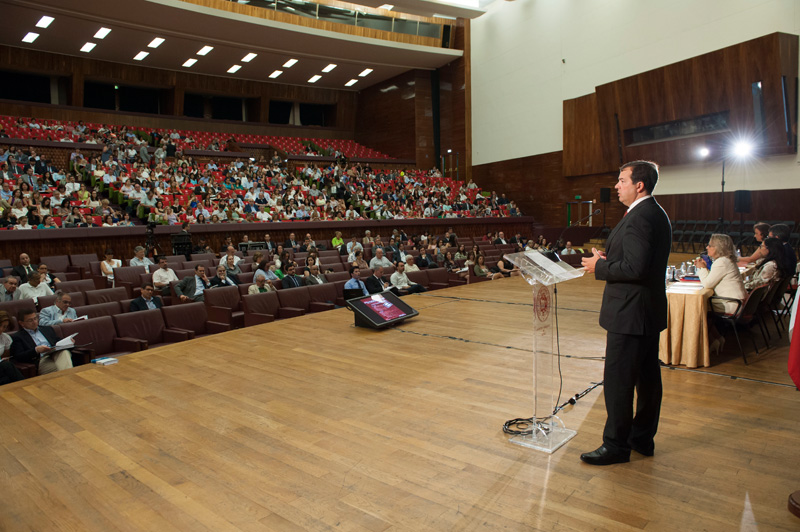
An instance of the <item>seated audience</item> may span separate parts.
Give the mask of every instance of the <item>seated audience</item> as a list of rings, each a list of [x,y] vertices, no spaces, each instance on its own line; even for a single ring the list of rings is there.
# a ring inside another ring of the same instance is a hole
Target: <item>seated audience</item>
[[[369,268],[374,270],[378,267],[388,267],[392,266],[392,262],[387,259],[384,255],[383,249],[377,248],[375,251],[375,255],[372,259],[369,264]]]
[[[748,291],[765,284],[772,282],[777,282],[794,274],[794,269],[788,270],[785,258],[785,250],[782,242],[778,238],[768,237],[760,245],[767,251],[763,259],[757,267],[752,279],[745,282],[745,287]]]
[[[141,295],[137,298],[133,299],[130,304],[129,311],[132,312],[148,310],[153,310],[162,308],[162,302],[160,297],[154,296],[155,289],[153,284],[149,283],[146,283],[141,286]]]
[[[0,385],[6,384],[23,380],[23,376],[16,367],[10,360],[11,352],[12,338],[6,332],[10,325],[10,315],[5,311],[0,311]]]
[[[249,295],[267,292],[274,291],[276,290],[271,281],[264,276],[260,276],[254,281],[256,282],[248,287],[248,293]]]
[[[242,258],[235,254],[236,251],[233,245],[228,245],[226,248],[226,254],[222,256],[219,262],[220,265],[225,265],[229,260],[233,261],[234,265],[238,265]]]
[[[475,276],[480,277],[487,277],[493,280],[498,279],[503,277],[503,274],[498,272],[496,273],[492,272],[487,268],[486,268],[484,255],[478,255],[475,263],[473,267],[473,272]]]
[[[146,251],[143,246],[136,246],[134,249],[134,258],[132,258],[130,262],[130,266],[143,266],[147,269],[145,271],[149,272],[154,264],[150,258],[145,256]]]
[[[19,294],[17,290],[18,286],[18,281],[16,277],[8,277],[3,280],[3,282],[0,286],[0,302],[14,301],[19,299]]]
[[[211,279],[211,287],[222,286],[236,286],[240,285],[238,277],[234,275],[229,275],[225,265],[220,264],[216,269],[217,275]]]
[[[372,275],[363,281],[369,293],[372,294],[380,293],[387,289],[391,289],[394,293],[399,294],[399,291],[383,278],[384,268],[380,265],[373,269],[373,275]]]
[[[797,268],[797,258],[793,247],[788,243],[791,235],[789,227],[784,224],[776,224],[770,227],[769,232],[770,237],[778,238],[784,247],[783,270],[795,272]]]
[[[351,278],[345,283],[344,288],[351,290],[362,290],[363,295],[367,296],[369,293],[364,282],[360,278],[360,269],[356,266],[351,266],[349,271]]]
[[[425,292],[426,290],[424,286],[414,283],[409,280],[405,270],[405,263],[401,262],[397,262],[396,271],[391,275],[390,280],[392,286],[398,289],[407,291],[409,294]]]
[[[39,318],[39,324],[49,326],[62,323],[68,323],[77,319],[76,311],[71,306],[72,299],[70,295],[59,290],[55,293],[56,297],[54,304],[41,310]]]
[[[567,241],[564,249],[562,249],[561,254],[564,255],[568,255],[577,254],[577,251],[573,249],[571,241]]]
[[[228,255],[224,255],[225,262],[223,263],[228,275],[232,275],[236,276],[241,275],[242,271],[238,263],[240,261],[236,261],[235,258],[239,258],[235,255],[232,256]]]
[[[750,263],[757,263],[764,258],[766,251],[760,245],[768,236],[770,227],[768,223],[760,222],[753,226],[755,240],[759,243],[759,247],[757,247],[753,254],[748,257],[741,257],[738,261],[738,266],[745,266]]]
[[[41,282],[42,282],[48,286],[54,291],[57,289],[57,285],[62,281],[56,277],[50,275],[48,269],[47,265],[43,264],[38,264],[37,270],[40,275]]]
[[[11,275],[13,275],[20,278],[20,282],[25,283],[28,279],[28,275],[29,275],[37,270],[37,265],[31,263],[30,256],[26,253],[21,253],[19,257],[19,265],[12,268]]]
[[[299,287],[304,286],[304,280],[302,277],[296,276],[296,266],[292,263],[286,263],[287,267],[284,271],[284,276],[281,280],[281,285],[283,289],[291,288],[295,288]]]
[[[57,351],[53,348],[60,339],[50,326],[39,325],[39,317],[37,313],[28,309],[23,309],[18,314],[18,322],[21,329],[12,335],[11,358],[15,361],[34,364],[38,366],[38,374],[42,375],[71,368],[73,367],[71,352],[65,349]]]
[[[420,271],[419,266],[415,264],[415,260],[414,256],[410,254],[406,256],[406,261],[404,267],[405,272],[415,272]]]
[[[21,285],[18,289],[19,295],[19,299],[33,299],[36,301],[40,297],[53,295],[53,292],[45,283],[41,282],[41,277],[37,270],[28,276],[28,282]]]
[[[166,257],[161,256],[158,261],[158,269],[153,272],[152,277],[154,288],[161,292],[162,295],[170,295],[170,282],[174,281],[178,281],[177,275],[175,273],[168,265]]]
[[[318,284],[323,284],[329,282],[324,274],[320,273],[320,267],[316,264],[312,264],[308,267],[309,271],[307,275],[304,280],[305,285],[308,286]]]
[[[206,275],[204,265],[197,265],[194,269],[194,275],[187,276],[178,283],[175,287],[175,292],[181,302],[194,301],[204,301],[204,291],[210,287],[210,282]]]
[[[101,275],[106,278],[109,285],[113,287],[114,285],[114,275],[113,271],[114,269],[122,266],[121,260],[115,259],[113,250],[109,248],[104,251],[104,260],[100,263]]]
[[[736,256],[733,242],[729,236],[724,234],[713,234],[706,248],[708,255],[712,260],[711,270],[707,269],[705,262],[702,258],[696,258],[695,264],[703,288],[710,288],[714,290],[714,295],[731,298],[742,301],[746,298],[746,290],[736,263]],[[715,312],[721,314],[731,314],[735,312],[738,305],[733,301],[712,300],[712,307]]]

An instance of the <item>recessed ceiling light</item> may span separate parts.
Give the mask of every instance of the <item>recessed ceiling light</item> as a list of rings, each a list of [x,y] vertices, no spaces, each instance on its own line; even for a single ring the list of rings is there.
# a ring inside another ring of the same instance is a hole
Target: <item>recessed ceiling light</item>
[[[323,76],[318,75],[314,75],[307,81],[310,83],[314,83],[318,81]]]
[[[184,62],[182,66],[187,68],[193,66],[197,61],[197,59],[191,58]]]
[[[364,77],[368,75],[373,72],[373,69],[367,68],[368,69],[364,69],[359,75],[359,77]]]
[[[148,45],[148,47],[153,48],[158,48],[165,40],[165,39],[157,37],[152,40]]]
[[[257,58],[257,54],[253,53],[248,53],[247,55],[243,57],[241,61],[244,62],[248,62],[252,61],[256,56]]]
[[[291,59],[286,62],[282,65],[286,68],[290,68],[291,67],[299,61],[296,59]]]
[[[228,69],[227,72],[230,73],[234,73],[238,71],[241,67],[241,65],[234,65]]]
[[[139,61],[143,60],[145,58],[149,55],[149,53],[144,51],[140,51],[133,59]]]
[[[349,87],[353,85],[359,81],[356,79],[351,79],[344,85],[347,87]]]
[[[23,37],[22,41],[27,43],[31,43],[35,41],[39,36],[39,33],[29,32]]]
[[[94,38],[99,39],[103,39],[112,31],[110,28],[102,27],[95,33]]]
[[[294,8],[290,6],[285,6],[284,8],[287,10],[291,11],[295,11],[295,8]]]
[[[283,72],[284,71],[278,70],[274,70],[268,77],[274,79],[280,76]]]
[[[380,6],[379,5],[378,9],[392,10],[394,6],[395,5],[388,4],[384,4]]]
[[[82,52],[86,52],[86,53],[90,52],[95,48],[96,44],[91,42],[88,42],[84,44],[80,50]]]
[[[38,22],[37,21],[36,27],[43,28],[47,28],[54,20],[54,18],[49,16],[42,16]]]
[[[197,53],[197,55],[205,56],[206,55],[215,48],[211,46],[203,46]]]
[[[327,73],[335,69],[338,66],[335,64],[328,64],[322,71],[322,72]]]

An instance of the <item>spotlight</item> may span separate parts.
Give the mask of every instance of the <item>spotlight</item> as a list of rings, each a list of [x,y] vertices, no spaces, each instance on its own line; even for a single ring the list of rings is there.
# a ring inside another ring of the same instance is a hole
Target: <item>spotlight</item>
[[[734,155],[739,158],[744,158],[750,155],[752,151],[753,147],[749,142],[745,141],[739,141],[734,145],[733,150]]]
[[[699,149],[698,154],[699,152],[700,157],[704,158],[709,156],[710,155],[710,151],[708,148],[704,147],[703,147]]]

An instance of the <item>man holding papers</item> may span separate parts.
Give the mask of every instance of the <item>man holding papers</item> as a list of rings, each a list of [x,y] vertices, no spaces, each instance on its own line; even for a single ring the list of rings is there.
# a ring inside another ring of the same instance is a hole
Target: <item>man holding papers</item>
[[[39,317],[37,313],[28,309],[22,309],[18,315],[18,321],[21,329],[12,336],[11,355],[13,360],[34,364],[38,364],[38,374],[41,375],[74,367],[69,349],[75,344],[69,339],[61,341],[50,326],[39,325]]]

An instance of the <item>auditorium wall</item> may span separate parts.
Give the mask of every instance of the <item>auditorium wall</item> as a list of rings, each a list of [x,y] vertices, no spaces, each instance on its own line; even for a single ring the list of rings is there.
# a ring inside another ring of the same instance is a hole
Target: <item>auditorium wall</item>
[[[734,2],[723,0],[690,1],[628,0],[601,3],[568,1],[527,0],[522,2],[494,2],[486,14],[471,22],[472,156],[477,174],[489,181],[476,180],[481,186],[492,187],[497,164],[560,151],[563,147],[563,101],[594,93],[598,86],[775,32],[800,34],[800,10],[793,0]],[[798,157],[792,155],[765,158],[749,164],[726,168],[726,189],[774,190],[800,187]],[[719,190],[721,170],[719,162],[664,167],[660,194],[712,193]],[[562,187],[561,183],[552,183],[549,187]]]

